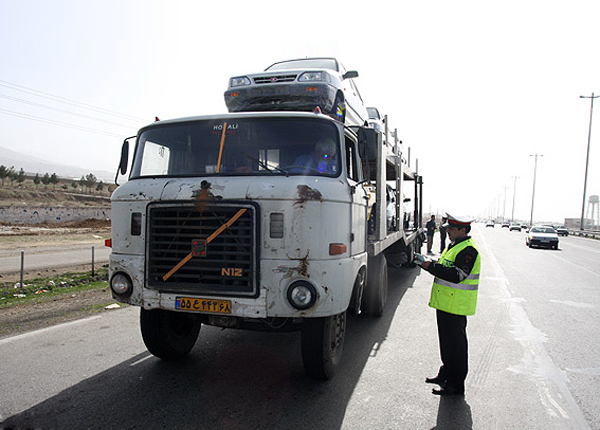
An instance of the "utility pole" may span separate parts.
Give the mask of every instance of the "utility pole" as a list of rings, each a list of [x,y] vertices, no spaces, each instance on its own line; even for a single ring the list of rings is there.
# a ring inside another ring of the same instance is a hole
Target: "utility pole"
[[[512,214],[511,218],[514,223],[515,215],[514,216],[515,209],[515,204],[516,190],[517,176],[513,176],[514,180],[513,197],[512,210]]]
[[[534,204],[535,194],[536,182],[537,164],[537,160],[538,156],[544,156],[540,154],[538,154],[537,153],[533,155],[529,155],[535,157],[534,171],[533,186],[532,196],[531,211],[530,222],[529,227],[531,228],[533,225],[533,218]]]
[[[503,222],[506,222],[505,216],[506,200],[506,192],[507,188],[508,187],[504,186],[504,195],[503,208],[503,212],[502,216],[503,218]],[[511,221],[512,223],[512,220]]]
[[[580,96],[580,98],[590,98],[591,100],[590,115],[588,136],[587,151],[586,160],[585,175],[584,182],[583,199],[582,208],[580,229],[584,231],[584,216],[586,195],[588,168],[589,161],[590,143],[591,135],[592,123],[593,103],[594,99],[600,97],[600,96],[595,96],[593,92],[591,96]]]

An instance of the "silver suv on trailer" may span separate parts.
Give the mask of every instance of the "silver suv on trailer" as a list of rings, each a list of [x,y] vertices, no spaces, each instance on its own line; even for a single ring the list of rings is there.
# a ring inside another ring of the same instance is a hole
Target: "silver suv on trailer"
[[[359,74],[355,71],[347,71],[341,63],[334,58],[307,58],[274,63],[263,72],[237,76],[230,78],[228,88],[223,95],[229,112],[286,110],[297,111],[314,111],[318,106],[322,112],[344,123],[362,126],[370,118],[354,80]]]

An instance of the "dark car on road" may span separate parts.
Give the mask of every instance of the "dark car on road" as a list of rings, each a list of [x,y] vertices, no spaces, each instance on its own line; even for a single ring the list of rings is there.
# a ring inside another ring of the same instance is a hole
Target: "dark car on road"
[[[564,226],[553,226],[559,236],[568,236],[569,234],[569,230]]]
[[[343,65],[334,58],[307,58],[274,63],[263,72],[244,75],[230,78],[228,88],[224,94],[225,102],[229,112],[282,110],[305,111],[314,111],[318,106],[322,113],[329,115],[344,123],[362,125],[370,118],[354,80],[359,74],[355,71],[346,71]]]

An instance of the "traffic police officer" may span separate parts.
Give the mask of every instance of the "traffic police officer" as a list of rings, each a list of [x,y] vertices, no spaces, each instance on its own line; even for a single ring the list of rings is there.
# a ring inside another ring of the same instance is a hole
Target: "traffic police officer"
[[[448,220],[446,226],[448,236],[451,242],[443,251],[438,262],[425,259],[421,256],[416,256],[416,262],[435,277],[433,284],[429,306],[436,309],[439,343],[442,364],[436,377],[426,379],[426,382],[439,385],[441,389],[434,389],[432,394],[441,395],[451,395],[464,394],[464,384],[468,371],[468,344],[466,332],[467,321],[466,316],[475,314],[477,299],[480,269],[480,255],[473,240],[469,235],[472,219],[454,216],[447,214]]]

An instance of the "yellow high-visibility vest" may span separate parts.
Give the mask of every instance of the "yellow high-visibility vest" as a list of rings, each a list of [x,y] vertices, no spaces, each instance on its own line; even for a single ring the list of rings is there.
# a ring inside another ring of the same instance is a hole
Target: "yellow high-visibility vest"
[[[453,283],[436,277],[433,284],[429,306],[452,314],[461,315],[474,315],[476,308],[479,282],[480,272],[480,254],[472,239],[470,238],[459,243],[450,249],[446,248],[439,259],[439,263],[447,267],[453,267],[457,255],[468,246],[475,248],[478,252],[472,271],[459,283]]]

